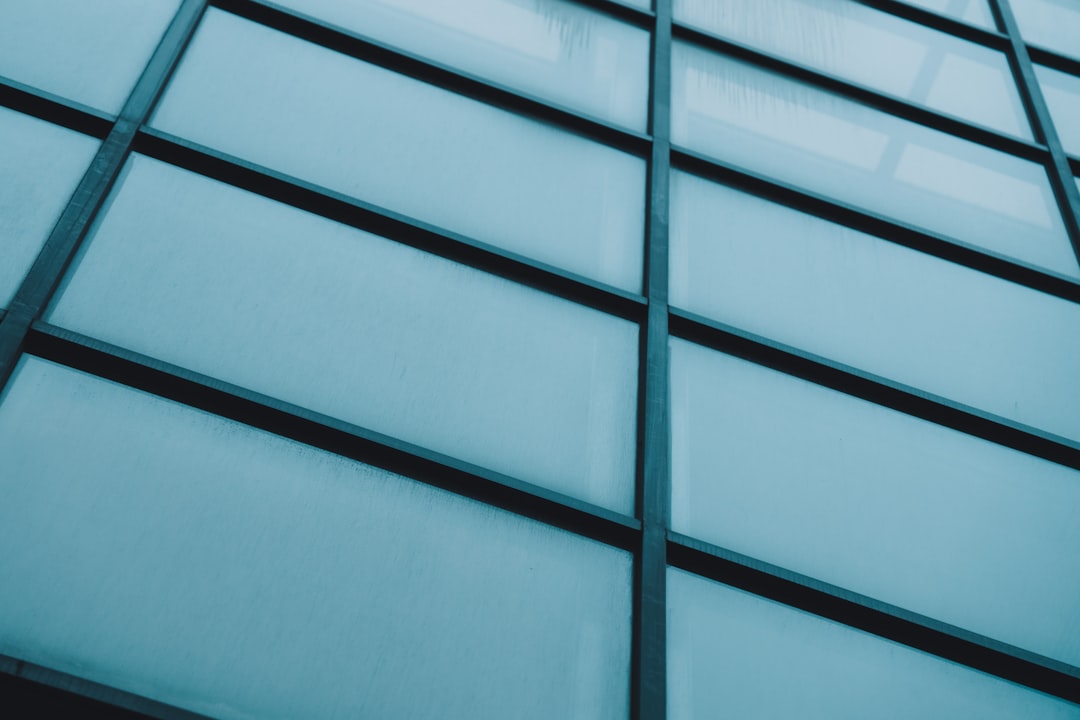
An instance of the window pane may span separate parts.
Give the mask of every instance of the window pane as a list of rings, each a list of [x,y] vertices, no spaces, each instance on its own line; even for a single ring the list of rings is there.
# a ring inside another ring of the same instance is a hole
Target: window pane
[[[1080,305],[957,265],[683,173],[674,174],[672,186],[672,304],[755,333],[1056,434],[1080,440],[1080,414],[1075,406],[1080,390],[1075,358],[1080,357]]]
[[[731,0],[721,3],[710,0],[675,0],[675,18],[730,39],[974,122],[1031,140],[1031,134],[1004,54],[848,0]]]
[[[1078,718],[1080,707],[951,662],[682,571],[668,570],[668,717],[672,720],[699,718],[799,718],[807,720],[884,717],[953,720],[957,718],[1066,720]]]
[[[1043,167],[872,109],[751,66],[678,43],[674,48],[674,92],[673,139],[678,143],[735,164],[969,243],[1062,273],[1080,275]]]
[[[179,5],[179,0],[5,0],[0,5],[0,74],[113,114],[119,112]]]
[[[1052,115],[1054,126],[1066,151],[1080,157],[1080,77],[1065,73],[1045,66],[1034,65],[1041,90]]]
[[[1022,34],[1026,42],[1043,46],[1063,54],[1080,58],[1080,5],[1073,0],[1010,0],[1010,4]]]
[[[216,717],[249,718],[625,717],[629,688],[630,558],[622,551],[308,447],[36,359],[23,362],[0,408],[0,450],[7,471],[0,475],[0,544],[23,551],[0,554],[0,652]]]
[[[51,322],[527,480],[628,513],[633,509],[637,332],[634,324],[144,158],[138,158],[50,317]]]
[[[333,52],[212,9],[204,20],[154,119],[156,127],[443,227],[633,291],[641,286],[644,207],[644,160]]]
[[[99,143],[94,139],[5,108],[0,108],[0,307],[6,307],[12,299],[94,156]]]
[[[1075,665],[1080,659],[1080,546],[1080,472],[680,340],[671,341],[673,469],[672,516],[676,530],[834,584]]]
[[[985,0],[903,0],[906,4],[925,8],[983,28],[995,31],[997,30],[992,14]]]
[[[564,0],[458,0],[453,3],[405,0],[287,0],[282,4],[357,32],[495,81],[507,84],[585,113],[641,131],[646,131],[649,33]]]

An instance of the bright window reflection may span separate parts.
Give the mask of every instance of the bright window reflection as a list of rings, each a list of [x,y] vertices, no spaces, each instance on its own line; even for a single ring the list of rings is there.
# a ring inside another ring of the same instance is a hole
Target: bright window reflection
[[[996,25],[986,0],[901,0],[907,4],[920,7],[940,13],[992,31],[996,31]]]
[[[1042,93],[1050,110],[1055,129],[1066,152],[1080,157],[1080,76],[1071,75],[1045,66],[1035,65],[1035,70]]]
[[[1043,46],[1060,53],[1080,59],[1080,4],[1072,0],[1009,0],[1009,4],[1015,16],[1022,34],[1026,42]]]

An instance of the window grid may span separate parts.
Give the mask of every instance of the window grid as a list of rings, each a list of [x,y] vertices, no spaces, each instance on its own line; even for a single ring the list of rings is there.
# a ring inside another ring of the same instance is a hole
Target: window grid
[[[669,564],[1080,703],[1080,669],[670,531],[670,485],[668,336],[678,336],[1080,470],[1080,444],[1051,435],[668,307],[668,178],[671,167],[688,170],[900,244],[1079,303],[1080,283],[710,159],[670,144],[671,52],[673,38],[685,39],[914,121],[1045,165],[1075,251],[1080,255],[1080,195],[1072,178],[1080,163],[1063,150],[1034,76],[1033,61],[1077,74],[1080,62],[1023,43],[1007,0],[988,0],[1001,32],[992,32],[894,0],[854,0],[1006,53],[1038,143],[1025,142],[672,22],[671,0],[658,0],[655,13],[608,0],[574,1],[651,31],[650,134],[639,134],[295,14],[263,0],[185,0],[117,118],[6,78],[0,78],[0,104],[106,140],[7,311],[0,310],[0,387],[7,383],[20,356],[33,354],[457,492],[634,552],[635,568],[631,713],[634,718],[662,718],[666,711],[665,571]],[[637,513],[632,518],[44,323],[39,318],[133,150],[345,223],[639,323],[641,328],[638,399]],[[644,294],[633,294],[498,249],[145,127],[147,121],[208,6],[215,6],[329,48],[579,134],[648,159]],[[188,713],[0,656],[0,670],[162,717],[193,717]]]

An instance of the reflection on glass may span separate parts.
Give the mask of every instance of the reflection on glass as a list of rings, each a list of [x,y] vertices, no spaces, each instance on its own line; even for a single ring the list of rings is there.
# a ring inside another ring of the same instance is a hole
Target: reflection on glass
[[[848,0],[729,0],[720,4],[712,0],[675,0],[675,18],[721,36],[977,123],[1031,140],[1031,134],[1004,54]]]
[[[1080,659],[1080,556],[1073,550],[1080,545],[1080,472],[680,340],[671,341],[673,478],[672,515],[675,530],[979,633],[1076,665]]]
[[[1062,72],[1045,66],[1035,65],[1035,70],[1043,96],[1050,110],[1055,129],[1066,152],[1080,157],[1080,77]]]
[[[997,30],[992,14],[985,0],[901,0],[907,4],[920,7],[993,31]]]
[[[344,56],[213,9],[208,12],[154,118],[155,127],[478,239],[632,291],[641,288],[645,165],[643,159]]]
[[[0,307],[7,307],[94,156],[99,144],[97,140],[5,108],[0,108]]]
[[[1075,705],[902,645],[676,569],[668,569],[668,717],[672,720],[711,718],[799,718],[805,720],[835,720],[839,718],[917,718],[929,720],[1037,718],[1041,720],[1076,720],[1080,711]]]
[[[179,5],[178,0],[5,0],[0,5],[0,74],[19,81],[114,114],[119,112]]]
[[[564,0],[458,0],[454,3],[426,0],[287,0],[283,4],[309,15],[501,83],[508,84],[591,115],[641,131],[646,130],[649,33]]]
[[[18,368],[0,408],[0,494],[0,545],[22,549],[0,557],[0,647],[4,653],[215,717],[258,718],[626,717],[629,692],[630,558],[626,553],[539,523],[266,433],[37,359],[28,359]]]
[[[1023,36],[1026,42],[1042,46],[1060,53],[1080,59],[1080,4],[1072,0],[1010,0],[1009,2]]]
[[[1080,441],[1080,415],[1076,408],[1080,382],[1075,359],[1080,356],[1080,305],[917,252],[684,173],[675,173],[672,182],[671,257],[671,304],[808,351],[1063,436]]]
[[[51,322],[539,484],[630,514],[633,508],[637,331],[633,324],[145,158],[137,158],[49,316]]]
[[[673,49],[673,139],[677,143],[734,164],[897,219],[1061,273],[1080,275],[1043,167],[907,121],[734,60],[679,43]]]

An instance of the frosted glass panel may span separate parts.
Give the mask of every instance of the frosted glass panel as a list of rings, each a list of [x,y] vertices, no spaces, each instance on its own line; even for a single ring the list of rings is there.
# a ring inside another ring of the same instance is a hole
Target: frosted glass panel
[[[646,130],[649,33],[564,0],[458,0],[453,3],[425,0],[286,0],[282,4],[317,18],[500,83],[507,84],[577,110],[642,132]]]
[[[1043,95],[1050,110],[1055,129],[1066,152],[1080,157],[1080,77],[1062,72],[1045,66],[1035,65],[1035,70]]]
[[[0,545],[20,550],[0,556],[0,652],[219,718],[285,718],[626,717],[629,693],[630,557],[624,552],[397,476],[33,358],[21,365],[0,407],[0,454],[6,461],[0,480]]]
[[[906,4],[921,7],[987,29],[996,31],[996,25],[990,10],[985,0],[903,0]]]
[[[1080,58],[1080,4],[1072,0],[1008,0],[1026,42],[1043,46],[1047,48],[1072,57]]]
[[[680,340],[671,341],[673,482],[672,511],[675,530],[1074,665],[1080,663],[1080,548],[1080,472],[1061,466]]]
[[[1080,275],[1043,167],[887,114],[751,66],[683,44],[675,44],[673,62],[673,141],[726,161],[969,243],[1074,277]]]
[[[0,108],[0,307],[6,307],[12,299],[94,156],[99,144],[97,140],[5,108]]]
[[[633,508],[637,326],[625,321],[139,156],[49,316],[51,322],[536,483],[631,514]]]
[[[4,0],[0,5],[0,74],[111,113],[119,112],[179,6],[179,0]]]
[[[1056,434],[1080,440],[1080,375],[1076,371],[1076,358],[1080,356],[1080,305],[914,251],[693,176],[677,172],[672,181],[671,260],[672,304],[755,333]]]
[[[645,161],[570,134],[338,54],[213,9],[205,18],[153,121],[156,127],[484,241],[632,291],[641,288]]]
[[[683,0],[675,0],[675,18],[721,36],[977,123],[1031,140],[1031,133],[1004,54],[848,0]]]
[[[960,665],[679,570],[668,569],[668,717],[672,720],[712,718],[828,720],[866,718],[945,720],[976,718],[983,720],[1074,720],[1080,716],[1080,707]]]

